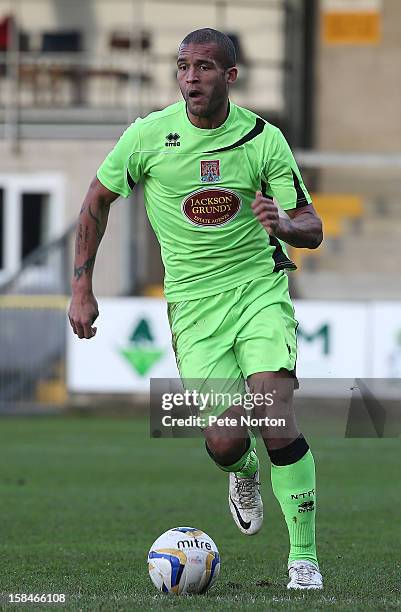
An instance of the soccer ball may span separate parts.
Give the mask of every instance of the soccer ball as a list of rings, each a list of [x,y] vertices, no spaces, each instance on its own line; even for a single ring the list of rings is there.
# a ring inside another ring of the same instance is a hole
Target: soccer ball
[[[206,592],[217,580],[220,570],[220,558],[218,550],[212,539],[203,531],[190,527],[179,527],[168,530],[164,533],[153,543],[148,554],[148,568],[151,580],[158,590],[164,593],[185,594],[201,594]]]

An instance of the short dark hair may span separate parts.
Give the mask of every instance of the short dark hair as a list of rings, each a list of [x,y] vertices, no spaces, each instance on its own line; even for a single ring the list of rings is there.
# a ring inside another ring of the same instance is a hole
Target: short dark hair
[[[203,44],[212,43],[216,44],[219,50],[219,61],[225,70],[234,66],[236,66],[236,54],[234,45],[230,38],[225,34],[211,28],[202,28],[189,33],[183,40],[180,46],[182,45],[197,44]]]

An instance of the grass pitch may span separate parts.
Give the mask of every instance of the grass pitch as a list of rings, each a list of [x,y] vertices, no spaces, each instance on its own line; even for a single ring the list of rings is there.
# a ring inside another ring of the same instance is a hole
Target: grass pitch
[[[325,581],[325,591],[318,593],[297,594],[286,591],[287,533],[278,505],[271,492],[268,465],[261,448],[265,525],[257,537],[246,537],[237,530],[227,509],[227,476],[217,470],[207,456],[201,439],[171,440],[150,440],[147,419],[125,420],[86,418],[37,418],[33,419],[2,419],[0,426],[0,610],[51,609],[42,604],[7,605],[8,593],[65,593],[68,603],[51,607],[72,610],[157,610],[178,609],[191,611],[260,610],[388,610],[401,608],[400,571],[400,441],[396,439],[362,440],[316,438],[310,441],[316,459],[318,478],[318,538],[320,562]],[[146,562],[147,551],[155,538],[170,527],[192,525],[206,531],[217,543],[222,559],[222,571],[217,585],[206,596],[176,597],[159,595],[148,578]]]

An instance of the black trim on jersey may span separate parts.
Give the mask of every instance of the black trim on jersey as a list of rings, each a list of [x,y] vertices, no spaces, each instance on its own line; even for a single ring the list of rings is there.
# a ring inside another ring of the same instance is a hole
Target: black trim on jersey
[[[297,196],[296,204],[296,208],[307,206],[309,203],[306,198],[303,190],[300,184],[298,177],[294,171],[293,169],[292,171],[293,181]]]
[[[268,235],[270,244],[274,249],[272,256],[275,264],[273,272],[277,272],[284,269],[292,270],[296,270],[297,266],[285,255],[284,251],[280,242],[276,236]],[[267,194],[267,184],[263,181],[261,183],[263,197],[270,198],[272,197]]]
[[[214,150],[204,152],[205,154],[210,153],[216,153],[231,150],[240,146],[253,139],[257,136],[263,132],[266,123],[262,118],[257,118],[254,128],[250,132],[244,136],[239,140],[231,145]]]
[[[281,244],[279,240],[275,236],[269,235],[270,245],[275,247],[275,249],[272,256],[275,263],[275,266],[273,272],[277,272],[284,269],[292,270],[296,270],[297,266],[286,256],[284,252]]]
[[[135,187],[135,183],[132,178],[130,174],[128,168],[127,171],[127,181],[129,186],[131,190]]]

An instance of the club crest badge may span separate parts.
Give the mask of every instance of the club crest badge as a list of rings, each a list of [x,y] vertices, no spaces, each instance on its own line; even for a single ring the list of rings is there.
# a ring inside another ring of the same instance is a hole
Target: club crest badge
[[[221,180],[220,169],[220,160],[202,160],[200,163],[200,177],[202,183],[216,183]]]

